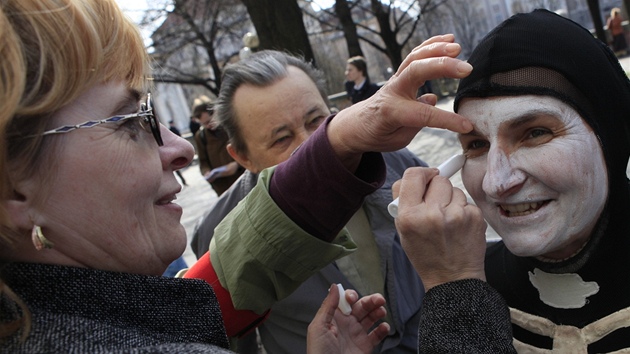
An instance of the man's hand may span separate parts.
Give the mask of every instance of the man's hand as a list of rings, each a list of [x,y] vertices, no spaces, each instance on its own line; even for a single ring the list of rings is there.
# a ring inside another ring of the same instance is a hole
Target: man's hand
[[[341,111],[328,125],[328,137],[333,148],[344,164],[351,170],[355,167],[363,153],[371,151],[382,152],[393,151],[406,147],[409,143],[424,126],[448,129],[461,134],[472,130],[472,124],[465,118],[457,114],[435,108],[436,96],[430,93],[416,99],[417,89],[429,80],[443,77],[462,78],[470,74],[472,67],[467,63],[455,58],[461,51],[461,45],[454,43],[454,35],[434,36],[414,49],[405,59],[393,77],[371,97]]]

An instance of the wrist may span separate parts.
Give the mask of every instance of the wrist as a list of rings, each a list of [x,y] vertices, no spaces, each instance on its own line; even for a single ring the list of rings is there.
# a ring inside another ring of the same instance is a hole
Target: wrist
[[[358,152],[346,143],[353,138],[343,138],[344,129],[341,120],[336,117],[330,120],[326,128],[326,132],[331,148],[343,166],[348,170],[354,173],[359,165],[362,157],[363,152]]]

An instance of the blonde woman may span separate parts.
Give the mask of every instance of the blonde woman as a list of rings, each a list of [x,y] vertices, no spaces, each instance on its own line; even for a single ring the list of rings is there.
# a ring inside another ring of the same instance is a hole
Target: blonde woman
[[[180,220],[182,210],[174,201],[181,188],[172,172],[190,163],[193,155],[192,146],[159,123],[152,109],[151,96],[147,93],[148,57],[136,27],[125,18],[112,0],[17,0],[0,2],[0,88],[1,178],[0,191],[1,259],[0,334],[3,338],[0,351],[15,353],[53,352],[117,352],[135,350],[141,352],[227,352],[228,343],[222,314],[211,286],[202,280],[160,277],[170,262],[180,256],[186,244],[186,235]],[[376,302],[357,300],[356,293],[350,296],[355,309],[374,313],[374,321],[382,315],[382,297],[372,297]],[[366,329],[354,335],[360,348],[372,346],[380,338]],[[346,325],[364,327],[352,317],[345,316]],[[327,342],[317,341],[313,352],[321,352],[318,346]],[[328,325],[318,334],[326,339]]]
[[[149,59],[138,30],[122,13],[113,0],[0,0],[0,159],[0,319],[1,351],[15,353],[54,352],[227,352],[229,330],[243,323],[241,315],[248,309],[230,312],[232,284],[240,285],[239,278],[228,284],[223,276],[210,284],[202,280],[160,277],[169,264],[181,255],[186,245],[186,233],[180,222],[183,209],[174,202],[181,188],[173,172],[189,164],[193,156],[193,146],[164,127],[156,117],[148,91]],[[410,99],[407,114],[393,120],[382,115],[365,115],[377,136],[356,128],[366,124],[358,111],[336,117],[322,133],[333,156],[351,179],[368,178],[367,194],[379,183],[379,168],[366,175],[356,172],[365,152],[404,147],[421,127],[431,122],[429,118],[447,119],[438,125],[463,131],[472,127],[461,117]],[[368,353],[387,333],[386,325],[371,326],[385,315],[380,294],[359,299],[355,291],[344,293],[351,306],[351,317],[335,310],[340,294],[333,290],[314,322],[318,340],[311,343],[310,353]],[[267,238],[278,235],[282,223],[291,223],[279,208],[271,208],[274,198],[247,199],[226,222],[244,227],[249,238]],[[392,86],[392,91],[415,91],[406,82],[420,82],[430,75],[464,76],[471,70],[458,71],[458,59],[428,60],[425,68],[419,69],[410,58],[407,80]],[[259,195],[290,194],[283,186],[296,184],[280,166],[263,173],[279,186],[260,185]],[[310,238],[321,247],[337,251],[319,254],[316,260],[327,263],[351,251],[351,242],[343,245]],[[414,58],[447,56],[445,43],[419,51]],[[305,154],[318,148],[310,142],[294,158],[307,165],[323,158]],[[271,265],[264,262],[256,269],[262,284],[277,285],[267,272]],[[218,237],[228,240],[241,229],[227,227]],[[300,202],[287,198],[285,208],[301,210]],[[337,204],[360,204],[362,193]],[[408,127],[407,132],[392,139],[392,128]],[[224,260],[235,259],[229,248],[222,255]],[[266,225],[260,229],[246,228],[253,223]],[[268,262],[275,265],[282,259],[273,256]],[[273,247],[260,250],[272,255]],[[401,102],[391,102],[392,107],[399,107]]]

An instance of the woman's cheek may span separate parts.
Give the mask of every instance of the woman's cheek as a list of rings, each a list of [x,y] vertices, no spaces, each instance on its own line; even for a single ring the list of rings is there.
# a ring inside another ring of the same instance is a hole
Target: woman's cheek
[[[461,172],[462,180],[463,184],[467,191],[476,203],[483,198],[482,182],[486,171],[487,171],[485,158],[476,158],[474,159],[468,159],[465,164]]]

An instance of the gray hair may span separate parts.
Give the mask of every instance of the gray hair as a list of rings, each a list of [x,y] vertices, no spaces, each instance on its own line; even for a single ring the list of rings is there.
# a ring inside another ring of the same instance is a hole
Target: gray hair
[[[302,58],[293,56],[283,52],[271,50],[264,50],[253,54],[246,59],[226,66],[223,73],[221,89],[215,107],[215,114],[213,118],[216,122],[227,134],[234,149],[239,152],[247,152],[247,147],[239,128],[233,102],[235,93],[240,86],[247,84],[259,87],[269,86],[288,76],[287,66],[292,66],[301,70],[309,76],[316,86],[324,101],[328,106],[328,100],[325,89],[325,81],[323,73]]]

